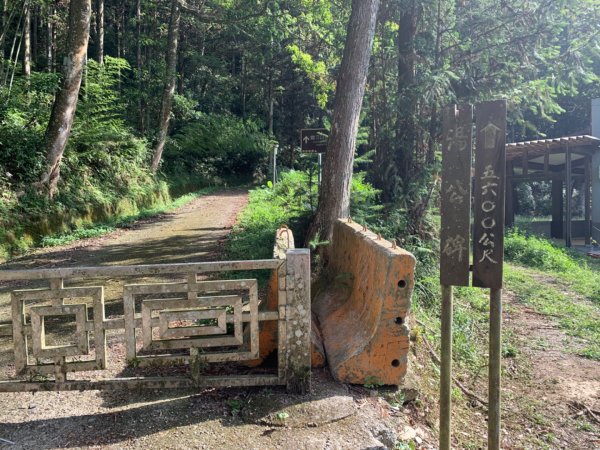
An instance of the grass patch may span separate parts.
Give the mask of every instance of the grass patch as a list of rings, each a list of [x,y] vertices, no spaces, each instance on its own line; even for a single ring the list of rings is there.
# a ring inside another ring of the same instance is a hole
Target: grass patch
[[[559,247],[542,238],[522,234],[517,231],[508,234],[506,240],[506,258],[517,265],[506,265],[506,286],[518,296],[519,300],[541,313],[555,317],[561,328],[569,335],[582,339],[586,344],[576,350],[577,354],[600,361],[600,282],[600,262],[592,259],[579,252]]]
[[[572,294],[568,290],[562,289],[560,281],[554,282],[545,274],[535,270],[517,266],[507,265],[506,270],[506,287],[517,295],[518,299],[525,304],[532,307],[539,312],[554,317],[561,328],[569,335],[582,339],[585,343],[575,350],[578,355],[593,359],[600,360],[600,311],[595,305],[584,298],[574,299]]]
[[[205,195],[215,190],[215,188],[211,187],[191,193],[179,197],[166,204],[159,205],[154,207],[141,209],[138,213],[122,216],[118,216],[104,223],[85,226],[74,229],[71,232],[42,237],[39,243],[40,247],[49,247],[66,245],[79,240],[98,237],[105,235],[114,231],[119,228],[128,228],[136,221],[153,217],[175,210],[197,198],[200,196]]]

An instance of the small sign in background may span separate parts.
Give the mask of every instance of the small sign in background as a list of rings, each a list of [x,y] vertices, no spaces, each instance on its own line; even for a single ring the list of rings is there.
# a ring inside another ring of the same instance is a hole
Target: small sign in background
[[[318,129],[301,129],[301,151],[304,153],[326,153],[329,133],[327,129],[322,128]]]

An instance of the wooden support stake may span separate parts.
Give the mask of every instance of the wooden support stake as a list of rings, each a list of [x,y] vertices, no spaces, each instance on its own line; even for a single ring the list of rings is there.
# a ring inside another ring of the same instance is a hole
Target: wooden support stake
[[[501,336],[502,332],[502,289],[490,289],[490,321],[489,344],[489,395],[488,422],[488,450],[499,450],[501,439],[501,419],[500,415],[501,407],[501,344],[502,340]]]
[[[440,450],[451,450],[451,402],[452,380],[452,352],[453,298],[453,290],[452,286],[442,285],[442,303],[441,326],[441,364],[440,387],[440,437],[439,446]]]
[[[310,349],[311,343],[310,337],[311,331],[311,306],[310,283],[311,276],[310,267],[310,251],[306,249],[289,249],[286,254],[287,267],[286,288],[286,350],[287,354],[286,365],[286,378],[288,391],[292,393],[303,394],[310,392],[311,380],[311,353]]]

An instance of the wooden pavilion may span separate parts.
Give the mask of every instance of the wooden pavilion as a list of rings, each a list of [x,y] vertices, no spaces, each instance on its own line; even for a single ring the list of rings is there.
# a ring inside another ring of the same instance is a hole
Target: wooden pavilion
[[[571,247],[573,238],[583,238],[586,245],[590,245],[593,237],[598,239],[600,216],[600,139],[589,135],[583,135],[506,144],[507,171],[506,210],[506,226],[513,226],[515,221],[516,187],[519,182],[549,181],[552,185],[551,195],[552,199],[552,218],[549,229],[550,237],[564,239],[566,247]],[[573,221],[573,191],[575,184],[582,189],[584,198],[584,220]],[[595,209],[592,213],[592,203]]]

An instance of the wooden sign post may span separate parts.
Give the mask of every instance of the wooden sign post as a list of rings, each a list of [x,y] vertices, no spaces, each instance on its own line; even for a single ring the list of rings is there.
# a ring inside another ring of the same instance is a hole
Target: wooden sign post
[[[472,267],[473,275],[472,286],[490,288],[489,379],[488,449],[500,450],[500,384],[501,362],[501,331],[504,229],[506,104],[504,100],[477,104],[475,113],[476,121],[475,131],[476,135],[475,168],[472,172],[472,153],[473,107],[469,105],[460,108],[452,107],[445,112],[443,119],[441,213],[440,281],[442,286],[440,412],[440,450],[451,450],[451,415],[453,286],[469,286],[469,273]],[[474,214],[473,236],[470,240],[472,197]],[[469,248],[473,246],[473,258],[471,266]],[[471,184],[475,190],[471,196]]]

